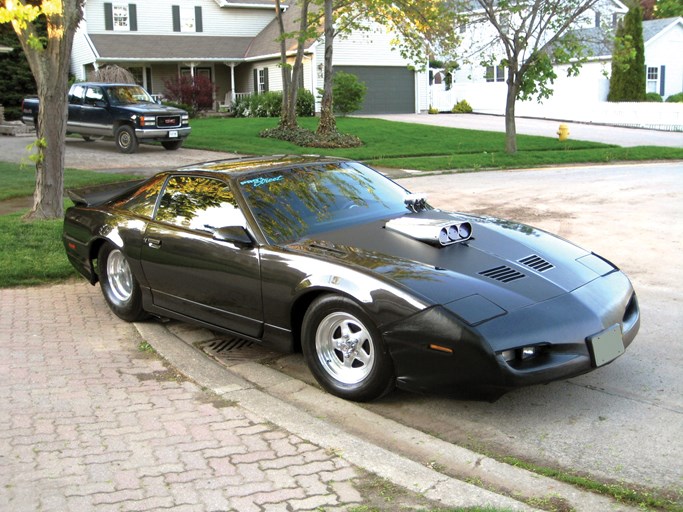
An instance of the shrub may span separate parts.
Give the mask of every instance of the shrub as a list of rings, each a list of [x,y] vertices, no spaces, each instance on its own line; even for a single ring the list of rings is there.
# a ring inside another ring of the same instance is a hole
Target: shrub
[[[432,107],[431,104],[428,110],[428,114],[430,114],[434,115],[439,113],[439,112],[438,108],[434,107]]]
[[[190,105],[178,102],[164,100],[161,104],[181,109],[186,111],[191,118],[196,117],[197,113],[194,109],[192,105]]]
[[[657,93],[651,92],[646,94],[645,101],[648,102],[662,102],[663,100],[661,96]]]
[[[362,107],[367,88],[365,83],[359,81],[356,75],[339,71],[335,73],[333,80],[333,100],[334,110],[344,116],[350,113],[361,109]]]
[[[669,96],[666,100],[666,102],[672,102],[683,103],[683,92],[679,92],[681,93],[674,94]]]
[[[164,81],[165,91],[165,95],[170,101],[177,102],[192,106],[192,110],[196,112],[209,109],[213,107],[213,100],[216,87],[206,76],[198,75],[193,77],[188,75],[182,75],[176,78]]]
[[[298,90],[297,101],[297,106],[296,108],[298,116],[307,117],[311,117],[315,115],[315,99],[313,93],[306,89],[301,88]]]
[[[473,110],[469,103],[465,100],[462,100],[455,104],[452,110],[453,113],[471,113]]]

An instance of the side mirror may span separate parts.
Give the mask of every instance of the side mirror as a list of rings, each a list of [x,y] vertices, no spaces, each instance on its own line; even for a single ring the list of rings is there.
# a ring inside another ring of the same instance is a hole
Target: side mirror
[[[245,228],[241,226],[228,226],[224,227],[213,229],[213,238],[216,240],[232,243],[241,248],[250,248],[254,246],[255,242]]]

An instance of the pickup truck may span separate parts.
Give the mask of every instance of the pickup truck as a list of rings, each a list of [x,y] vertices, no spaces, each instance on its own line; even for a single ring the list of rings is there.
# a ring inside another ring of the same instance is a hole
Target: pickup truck
[[[119,84],[86,82],[73,84],[68,94],[68,110],[67,133],[79,134],[86,140],[90,140],[94,137],[113,137],[120,151],[124,153],[135,153],[140,142],[159,141],[166,150],[176,150],[180,148],[184,140],[190,133],[189,116],[186,111],[172,107],[157,104],[142,86],[131,84]],[[22,121],[28,125],[37,126],[39,103],[35,96],[23,99],[22,110]]]

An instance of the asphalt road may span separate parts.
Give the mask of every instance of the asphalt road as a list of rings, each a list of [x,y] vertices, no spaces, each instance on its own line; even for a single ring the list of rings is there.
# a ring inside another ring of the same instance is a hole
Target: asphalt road
[[[680,263],[683,259],[683,163],[583,167],[409,177],[400,182],[413,191],[426,192],[436,207],[507,217],[555,232],[612,260],[630,276],[639,295],[642,312],[641,332],[626,354],[611,364],[585,376],[544,386],[536,386],[510,393],[494,403],[461,401],[396,392],[385,400],[369,405],[371,410],[451,442],[492,452],[512,454],[524,459],[584,472],[599,478],[616,480],[680,492],[683,487],[683,378],[679,333],[683,331],[683,274]],[[171,153],[157,147],[143,146],[137,155],[120,155],[109,141],[88,143],[72,138],[67,143],[66,166],[148,173],[172,166],[218,158],[219,153],[183,149]],[[0,137],[0,152],[3,160],[20,161],[29,138]],[[283,356],[270,366],[305,380],[310,380],[300,356]],[[386,437],[385,432],[366,432],[366,436]],[[448,465],[434,454],[434,463]],[[408,451],[415,447],[401,446]]]

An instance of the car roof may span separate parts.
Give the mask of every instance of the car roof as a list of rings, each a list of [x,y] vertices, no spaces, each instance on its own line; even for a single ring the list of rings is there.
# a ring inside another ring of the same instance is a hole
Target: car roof
[[[213,172],[231,175],[255,174],[266,171],[271,171],[279,169],[288,169],[296,167],[309,166],[326,163],[350,161],[344,158],[324,157],[317,155],[274,155],[272,156],[250,156],[205,162],[182,167],[170,172]]]

